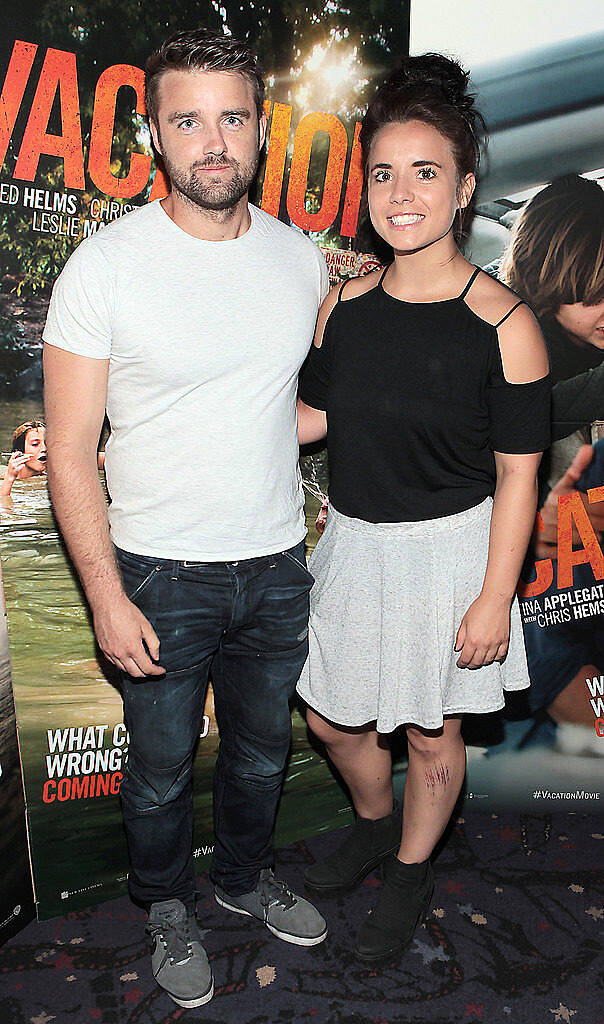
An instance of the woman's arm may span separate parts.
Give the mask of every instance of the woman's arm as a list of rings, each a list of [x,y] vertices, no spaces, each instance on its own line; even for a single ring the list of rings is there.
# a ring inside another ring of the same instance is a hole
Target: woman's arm
[[[338,300],[341,285],[332,287],[319,309],[313,344],[309,357],[300,377],[300,393],[317,401],[326,398],[329,370],[320,354],[327,320]],[[299,397],[297,406],[298,416],[298,434],[299,444],[303,445],[323,439],[327,432],[327,416],[325,411],[310,404]]]
[[[0,497],[5,498],[10,497],[14,482],[19,478],[19,473],[23,467],[27,465],[30,455],[15,451],[11,455],[6,470],[5,474],[0,485]]]
[[[300,445],[308,444],[322,439],[326,436],[327,430],[327,416],[325,411],[312,408],[298,398],[297,404],[298,426],[298,437]]]
[[[542,451],[530,453],[530,445],[537,440],[536,448],[547,442],[549,409],[547,385],[536,385],[539,398],[534,389],[521,387],[547,377],[549,366],[544,340],[534,316],[526,306],[521,306],[505,319],[497,332],[504,378],[503,387],[496,388],[497,399],[491,403],[491,423],[496,471],[496,485],[493,502],[487,565],[481,592],[463,617],[456,638],[455,650],[461,652],[457,663],[460,668],[476,668],[504,658],[508,648],[510,625],[510,611],[521,568],[532,532],[537,505],[537,475]],[[497,447],[509,442],[510,452],[501,452]]]
[[[495,453],[497,480],[492,512],[487,566],[481,593],[467,611],[458,630],[455,647],[461,653],[457,663],[459,667],[477,668],[505,657],[509,641],[510,611],[522,565],[532,532],[537,504],[537,475],[541,454],[515,455]]]

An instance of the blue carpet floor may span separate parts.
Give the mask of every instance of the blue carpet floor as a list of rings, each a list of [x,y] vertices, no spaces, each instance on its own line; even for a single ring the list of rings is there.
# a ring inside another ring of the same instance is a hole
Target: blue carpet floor
[[[123,898],[43,923],[32,923],[0,950],[0,1024],[167,1024],[185,1019],[188,1024],[437,1024],[604,1024],[603,887],[604,819],[580,814],[537,816],[472,814],[457,822],[435,863],[436,889],[428,920],[399,964],[372,971],[354,961],[350,942],[375,901],[379,878],[371,875],[356,893],[344,899],[317,901],[331,928],[324,944],[306,950],[277,940],[258,922],[229,913],[214,902],[207,876],[200,876],[198,914],[215,977],[215,997],[208,1005],[194,1010],[179,1009],[153,982],[144,934],[144,915]],[[341,839],[341,832],[301,841],[278,853],[278,873],[296,890],[305,865],[327,854]]]

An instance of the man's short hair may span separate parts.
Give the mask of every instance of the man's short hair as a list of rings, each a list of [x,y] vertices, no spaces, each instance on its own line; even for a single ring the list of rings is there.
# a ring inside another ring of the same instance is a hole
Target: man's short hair
[[[238,73],[247,78],[253,88],[258,117],[262,116],[265,87],[257,57],[247,44],[233,37],[201,28],[195,30],[177,32],[167,39],[147,60],[145,68],[145,97],[148,114],[151,121],[158,123],[157,93],[161,76],[168,70],[203,71],[224,71]]]

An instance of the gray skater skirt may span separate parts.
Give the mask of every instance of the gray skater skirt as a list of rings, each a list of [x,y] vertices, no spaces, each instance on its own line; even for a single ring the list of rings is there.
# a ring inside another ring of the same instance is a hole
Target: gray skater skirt
[[[405,722],[429,729],[440,729],[445,715],[494,712],[504,707],[504,691],[528,688],[529,680],[518,601],[512,604],[510,645],[505,661],[470,670],[456,667],[455,636],[465,612],[481,591],[487,560],[492,501],[489,497],[479,505],[461,513],[421,522],[374,524],[345,516],[330,505],[326,528],[308,564],[315,580],[310,597],[309,656],[297,687],[302,700],[328,720],[345,726],[358,726],[376,720],[378,732],[388,733]]]

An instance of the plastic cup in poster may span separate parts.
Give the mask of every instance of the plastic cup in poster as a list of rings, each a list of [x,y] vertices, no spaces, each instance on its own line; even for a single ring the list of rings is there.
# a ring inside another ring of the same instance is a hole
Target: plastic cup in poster
[[[11,36],[0,40],[1,105],[5,115],[0,138],[2,226],[0,230],[0,345],[2,349],[0,427],[2,524],[0,530],[14,682],[39,917],[44,918],[109,898],[126,889],[127,861],[118,797],[129,746],[116,679],[96,647],[88,610],[54,520],[45,479],[45,438],[41,394],[41,335],[53,281],[76,245],[129,212],[166,194],[166,180],[154,159],[144,108],[143,65],[152,48],[171,32],[202,22],[219,31],[227,15],[208,5],[179,4],[160,20],[120,4],[104,5],[101,20],[93,2],[73,25],[73,12],[43,3],[15,10]],[[360,117],[380,68],[408,50],[408,4],[403,4],[390,25],[362,5],[328,4],[319,16],[321,33],[294,5],[285,16],[278,6],[246,3],[238,6],[237,31],[256,47],[266,74],[269,137],[252,202],[308,234],[326,255],[333,281],[375,268],[381,262],[360,211],[362,183],[358,137]],[[303,718],[294,710],[291,760],[277,825],[278,844],[351,821],[351,807],[320,756],[309,743]],[[210,687],[194,767],[196,865],[207,866],[213,847],[211,788],[218,736]],[[325,455],[321,452],[302,457],[310,548],[316,541],[315,519],[327,486]],[[103,455],[106,430],[100,444],[99,473],[104,484]],[[275,27],[259,35],[260,22]]]

